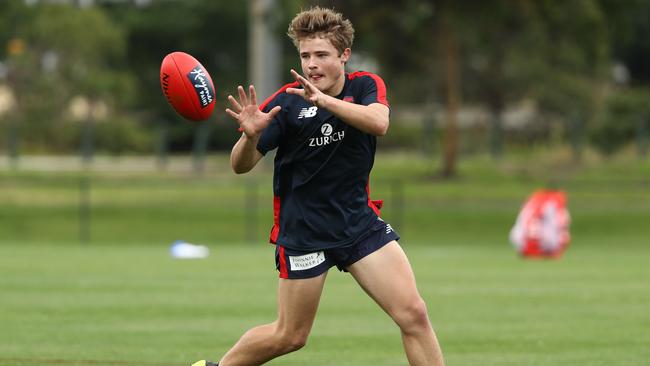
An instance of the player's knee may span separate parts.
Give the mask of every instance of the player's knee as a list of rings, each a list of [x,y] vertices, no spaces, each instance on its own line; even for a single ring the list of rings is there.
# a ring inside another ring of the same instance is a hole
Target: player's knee
[[[294,338],[293,336],[288,344],[290,351],[291,352],[296,351],[302,348],[306,345],[308,336],[294,336]]]
[[[304,347],[307,343],[307,337],[295,336],[291,336],[293,337],[289,337],[285,338],[283,343],[285,350],[287,353],[292,352],[294,352]]]
[[[407,333],[423,331],[423,329],[427,329],[431,326],[429,320],[427,308],[425,302],[420,298],[412,301],[398,310],[394,316],[394,319],[401,329],[403,331]]]
[[[282,349],[282,353],[288,353],[296,351],[302,348],[306,345],[309,334],[309,331],[293,331],[291,332],[285,332],[279,335],[280,336],[278,344]]]

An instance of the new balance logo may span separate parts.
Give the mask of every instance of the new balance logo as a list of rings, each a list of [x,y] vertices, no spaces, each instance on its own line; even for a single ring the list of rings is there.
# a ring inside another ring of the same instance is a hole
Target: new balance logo
[[[313,107],[306,108],[302,108],[299,114],[298,119],[306,118],[310,118],[315,116],[318,108],[315,106],[311,106]]]
[[[388,234],[393,231],[393,230],[390,224],[386,224],[386,229],[385,233]]]

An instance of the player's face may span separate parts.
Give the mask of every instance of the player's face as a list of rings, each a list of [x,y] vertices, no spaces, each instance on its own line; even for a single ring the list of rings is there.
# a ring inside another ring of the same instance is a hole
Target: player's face
[[[349,58],[351,51],[348,47],[340,54],[328,39],[316,37],[312,38],[301,39],[299,44],[301,64],[304,76],[315,86],[321,91],[329,95],[335,96],[339,94],[343,88],[345,81],[344,75],[345,69],[344,67]]]

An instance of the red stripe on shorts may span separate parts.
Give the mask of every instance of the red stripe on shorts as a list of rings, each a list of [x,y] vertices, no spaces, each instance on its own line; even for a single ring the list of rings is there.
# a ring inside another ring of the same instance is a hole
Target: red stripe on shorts
[[[383,200],[371,200],[370,196],[369,179],[368,182],[366,186],[366,189],[368,200],[367,204],[376,214],[379,217],[381,217],[380,209],[383,204]]]
[[[278,239],[280,228],[280,216],[281,200],[279,196],[274,196],[273,204],[274,210],[274,224],[271,231],[270,238],[270,243],[276,244]]]
[[[278,245],[279,254],[280,270],[280,278],[284,278],[287,279],[288,277],[288,272],[285,255],[285,249],[282,245]]]

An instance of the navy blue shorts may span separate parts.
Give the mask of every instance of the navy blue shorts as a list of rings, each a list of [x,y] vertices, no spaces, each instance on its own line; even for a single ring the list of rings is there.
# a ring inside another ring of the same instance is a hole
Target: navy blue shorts
[[[279,244],[276,245],[275,255],[276,267],[279,272],[279,277],[287,279],[303,279],[316,277],[329,270],[332,266],[336,265],[339,270],[347,272],[346,268],[366,256],[376,251],[393,240],[399,240],[399,235],[394,231],[390,225],[378,219],[376,223],[372,225],[368,232],[363,235],[351,245],[339,248],[326,249],[319,251],[302,251],[286,248]]]

